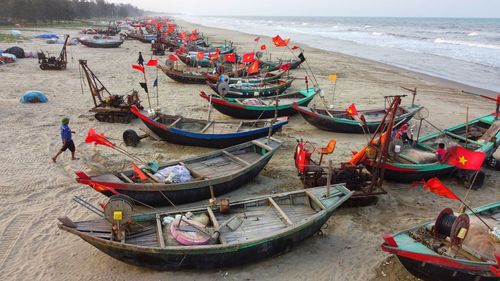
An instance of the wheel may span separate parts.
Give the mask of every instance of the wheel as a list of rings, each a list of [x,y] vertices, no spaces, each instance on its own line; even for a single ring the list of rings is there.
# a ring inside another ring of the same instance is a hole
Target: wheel
[[[126,145],[136,147],[139,142],[140,142],[140,138],[138,134],[133,130],[131,129],[129,129],[123,132],[123,140]]]

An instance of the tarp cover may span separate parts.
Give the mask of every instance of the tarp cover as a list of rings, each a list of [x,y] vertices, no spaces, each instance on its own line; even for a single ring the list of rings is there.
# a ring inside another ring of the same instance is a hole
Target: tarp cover
[[[16,47],[12,47],[5,50],[4,53],[7,53],[15,55],[18,58],[25,58],[25,54],[23,49],[20,47],[14,46]]]
[[[27,91],[20,99],[21,102],[24,103],[44,103],[48,102],[48,98],[45,96],[43,92],[39,91]]]
[[[45,39],[54,38],[58,38],[60,37],[56,34],[48,33],[42,33],[44,34],[40,34],[33,36],[36,38],[41,38]]]

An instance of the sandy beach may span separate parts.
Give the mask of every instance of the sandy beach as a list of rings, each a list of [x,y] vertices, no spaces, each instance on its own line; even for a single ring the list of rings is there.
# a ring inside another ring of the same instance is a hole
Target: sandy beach
[[[383,185],[388,193],[379,197],[377,205],[341,209],[332,216],[322,236],[314,236],[289,253],[246,266],[209,271],[160,272],[128,265],[110,257],[81,240],[57,228],[57,217],[66,216],[76,220],[92,218],[96,215],[71,201],[72,197],[79,196],[96,205],[107,198],[86,186],[76,184],[74,172],[82,169],[89,174],[120,169],[129,164],[129,160],[109,149],[86,144],[84,140],[89,127],[103,133],[124,148],[121,138],[123,131],[129,128],[139,131],[143,126],[139,119],[127,124],[99,123],[89,110],[93,105],[87,85],[81,83],[78,60],[86,59],[89,66],[112,93],[123,94],[132,89],[140,90],[141,73],[131,68],[141,50],[149,59],[150,45],[135,41],[127,41],[118,49],[94,49],[79,45],[68,47],[68,69],[63,71],[40,71],[36,59],[20,59],[17,63],[0,66],[0,135],[0,178],[0,280],[344,280],[416,280],[392,257],[380,250],[383,233],[399,231],[434,218],[445,207],[458,208],[458,204],[426,192],[417,186],[387,182]],[[419,89],[415,102],[425,106],[430,112],[429,121],[440,129],[465,122],[467,106],[470,119],[495,111],[493,102],[460,93],[464,90],[492,96],[496,93],[354,57],[301,45],[308,62],[330,103],[334,86],[327,76],[337,72],[334,107],[342,110],[354,102],[359,110],[383,107],[385,95],[408,94],[400,86]],[[284,141],[284,145],[254,182],[226,196],[231,200],[262,194],[300,189],[302,185],[294,168],[293,154],[297,139],[304,138],[319,146],[325,145],[331,137],[337,140],[337,150],[327,158],[337,163],[350,159],[351,151],[360,149],[366,142],[365,136],[321,131],[306,123],[299,114],[291,118],[289,124],[275,137]],[[162,112],[203,119],[207,117],[208,103],[199,97],[200,90],[211,91],[207,86],[180,84],[159,73],[159,102]],[[161,161],[184,158],[208,152],[212,149],[176,145],[147,138],[137,147],[125,149],[145,159]],[[178,22],[188,30],[198,28],[214,43],[232,40],[240,53],[254,49],[254,35]],[[479,206],[499,199],[499,172],[484,169],[488,176],[482,189],[470,192],[469,201],[471,206]],[[64,115],[70,118],[79,160],[71,161],[68,151],[53,164],[50,158],[60,149],[59,124]],[[0,43],[1,50],[16,45],[30,51],[45,50],[57,55],[62,45],[49,45],[39,38],[16,43]],[[28,89],[46,92],[49,102],[44,104],[21,104],[18,99]],[[466,188],[452,180],[446,182],[460,197],[466,194]],[[270,38],[261,36],[261,43],[266,43],[273,52],[273,57],[279,57],[282,51],[273,47]],[[52,32],[78,36],[78,29],[46,29]],[[149,83],[156,77],[156,70],[147,68]],[[304,77],[304,68],[292,71],[295,77]],[[149,101],[141,89],[142,104],[147,108]],[[433,132],[433,128],[423,123],[423,134]],[[303,81],[295,81],[293,89],[304,88]],[[213,110],[212,118],[229,119]],[[403,99],[403,104],[411,104],[411,95]],[[37,32],[21,30],[25,36]],[[150,102],[156,106],[156,98],[153,94]],[[160,62],[165,63],[166,57],[160,57]],[[320,98],[313,101],[321,106]]]

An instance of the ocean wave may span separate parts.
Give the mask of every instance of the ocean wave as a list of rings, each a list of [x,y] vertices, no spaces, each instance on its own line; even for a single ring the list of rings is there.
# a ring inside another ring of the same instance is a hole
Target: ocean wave
[[[496,49],[500,50],[500,45],[488,44],[486,44],[478,42],[474,42],[457,40],[449,40],[440,38],[436,38],[433,43],[442,44],[446,44],[459,45],[471,47],[482,48],[492,49]]]
[[[471,32],[466,35],[468,36],[476,36],[479,34],[476,32]]]

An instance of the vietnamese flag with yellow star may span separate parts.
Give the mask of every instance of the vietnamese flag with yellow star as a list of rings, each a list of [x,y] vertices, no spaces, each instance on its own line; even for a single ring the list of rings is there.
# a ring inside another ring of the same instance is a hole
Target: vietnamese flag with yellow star
[[[483,163],[487,155],[483,152],[477,151],[472,151],[465,148],[457,145],[449,148],[447,152],[446,159],[446,164],[452,165],[460,169],[469,170],[480,170]]]
[[[351,116],[357,116],[358,114],[357,108],[356,107],[354,103],[352,104],[346,109],[346,113]]]

